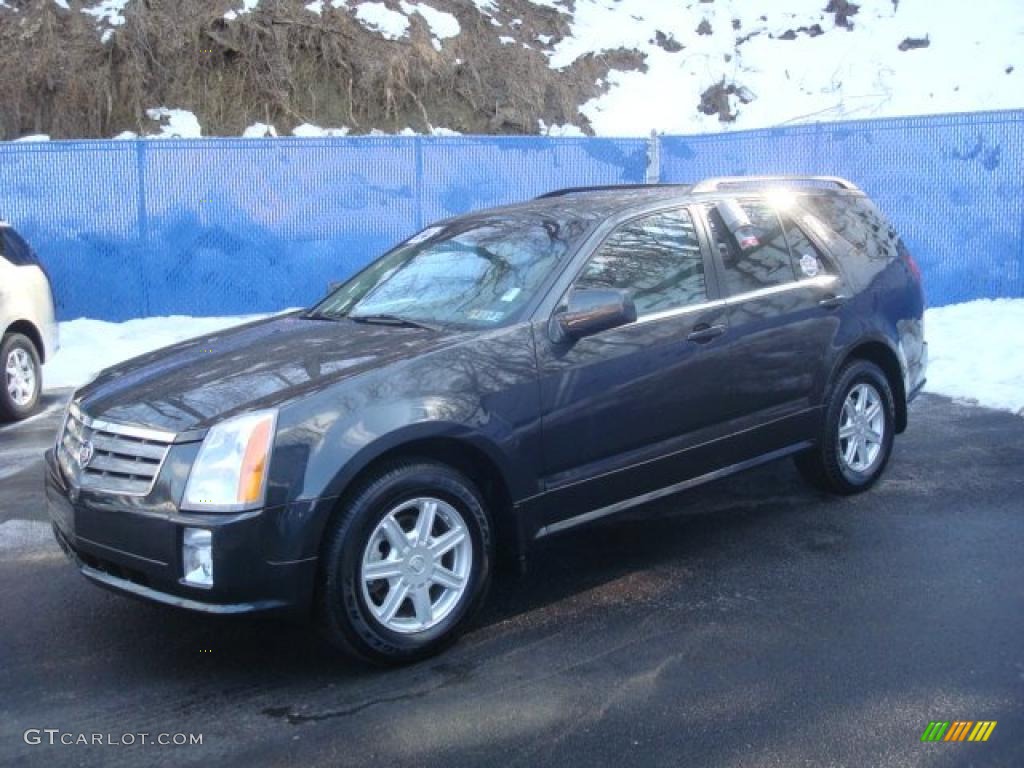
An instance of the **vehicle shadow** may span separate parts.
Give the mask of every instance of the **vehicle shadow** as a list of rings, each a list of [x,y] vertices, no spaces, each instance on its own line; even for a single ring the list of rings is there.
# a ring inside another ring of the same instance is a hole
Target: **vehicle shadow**
[[[523,631],[530,632],[533,617],[544,614],[538,621],[558,621],[560,603],[567,612],[612,606],[616,602],[648,598],[662,586],[678,589],[677,578],[703,579],[699,568],[731,541],[759,535],[758,530],[823,502],[823,497],[804,486],[789,461],[776,463],[640,507],[617,518],[544,540],[532,551],[524,574],[514,567],[499,568],[484,609],[465,639],[446,655],[406,670],[410,685],[439,670],[447,674],[487,653],[483,646],[504,636],[511,642]],[[264,671],[263,685],[307,683],[319,686],[332,679],[350,684],[378,676],[380,671],[346,659],[325,643],[311,624],[259,617],[208,617],[113,597],[121,637],[138,627],[130,653],[142,669],[149,666],[148,656],[172,657],[182,670],[196,664],[221,687],[250,680],[254,665]],[[176,638],[169,648],[165,638]]]

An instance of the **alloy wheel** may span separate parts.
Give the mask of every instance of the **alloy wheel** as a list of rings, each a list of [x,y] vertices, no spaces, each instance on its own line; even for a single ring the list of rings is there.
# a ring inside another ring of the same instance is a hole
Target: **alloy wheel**
[[[849,391],[843,405],[838,427],[839,457],[845,467],[859,473],[868,472],[881,456],[886,427],[883,403],[880,393],[870,384],[862,382],[857,384]]]
[[[35,393],[36,383],[36,373],[32,358],[26,350],[20,347],[16,347],[9,352],[5,367],[6,389],[15,405],[23,407],[30,403]]]
[[[370,536],[362,557],[360,578],[363,597],[376,620],[389,630],[404,634],[423,632],[436,626],[449,616],[466,592],[472,567],[473,547],[466,523],[455,507],[443,500],[432,497],[418,497],[397,505],[384,516]]]

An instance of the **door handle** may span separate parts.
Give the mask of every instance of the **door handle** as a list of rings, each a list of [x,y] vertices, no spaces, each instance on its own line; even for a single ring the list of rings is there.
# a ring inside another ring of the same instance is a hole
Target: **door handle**
[[[848,298],[844,295],[830,295],[818,301],[819,306],[824,308],[831,309],[838,307],[844,303]]]
[[[726,326],[723,324],[710,325],[706,323],[701,323],[693,327],[692,332],[687,336],[687,340],[699,343],[705,343],[723,334],[726,330]]]

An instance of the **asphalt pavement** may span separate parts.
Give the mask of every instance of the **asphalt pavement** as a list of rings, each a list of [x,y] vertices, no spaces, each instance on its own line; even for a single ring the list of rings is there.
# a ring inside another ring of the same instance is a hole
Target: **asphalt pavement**
[[[0,765],[337,766],[780,766],[1022,766],[1024,758],[1024,418],[923,395],[912,407],[910,429],[899,438],[886,476],[873,491],[853,498],[832,498],[804,487],[789,461],[777,462],[635,511],[627,517],[554,538],[533,556],[527,575],[500,573],[487,607],[473,629],[447,654],[410,668],[380,672],[337,658],[308,626],[267,619],[198,616],[113,595],[86,582],[59,551],[45,522],[40,452],[54,440],[60,398],[50,398],[47,412],[20,426],[0,426]],[[998,721],[987,743],[921,743],[920,738],[930,720]],[[203,744],[140,744],[143,732],[151,743],[161,734],[201,734]],[[113,743],[60,745],[96,734]]]

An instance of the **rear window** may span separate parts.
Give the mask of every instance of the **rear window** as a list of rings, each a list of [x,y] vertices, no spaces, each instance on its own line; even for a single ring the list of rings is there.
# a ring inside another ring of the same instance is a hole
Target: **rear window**
[[[886,260],[896,258],[898,253],[899,236],[867,197],[848,196],[808,195],[801,199],[801,206],[826,226],[852,249],[872,260]],[[813,228],[814,222],[805,222]]]
[[[0,255],[15,266],[38,265],[38,261],[33,251],[14,229],[4,225],[0,230]]]

